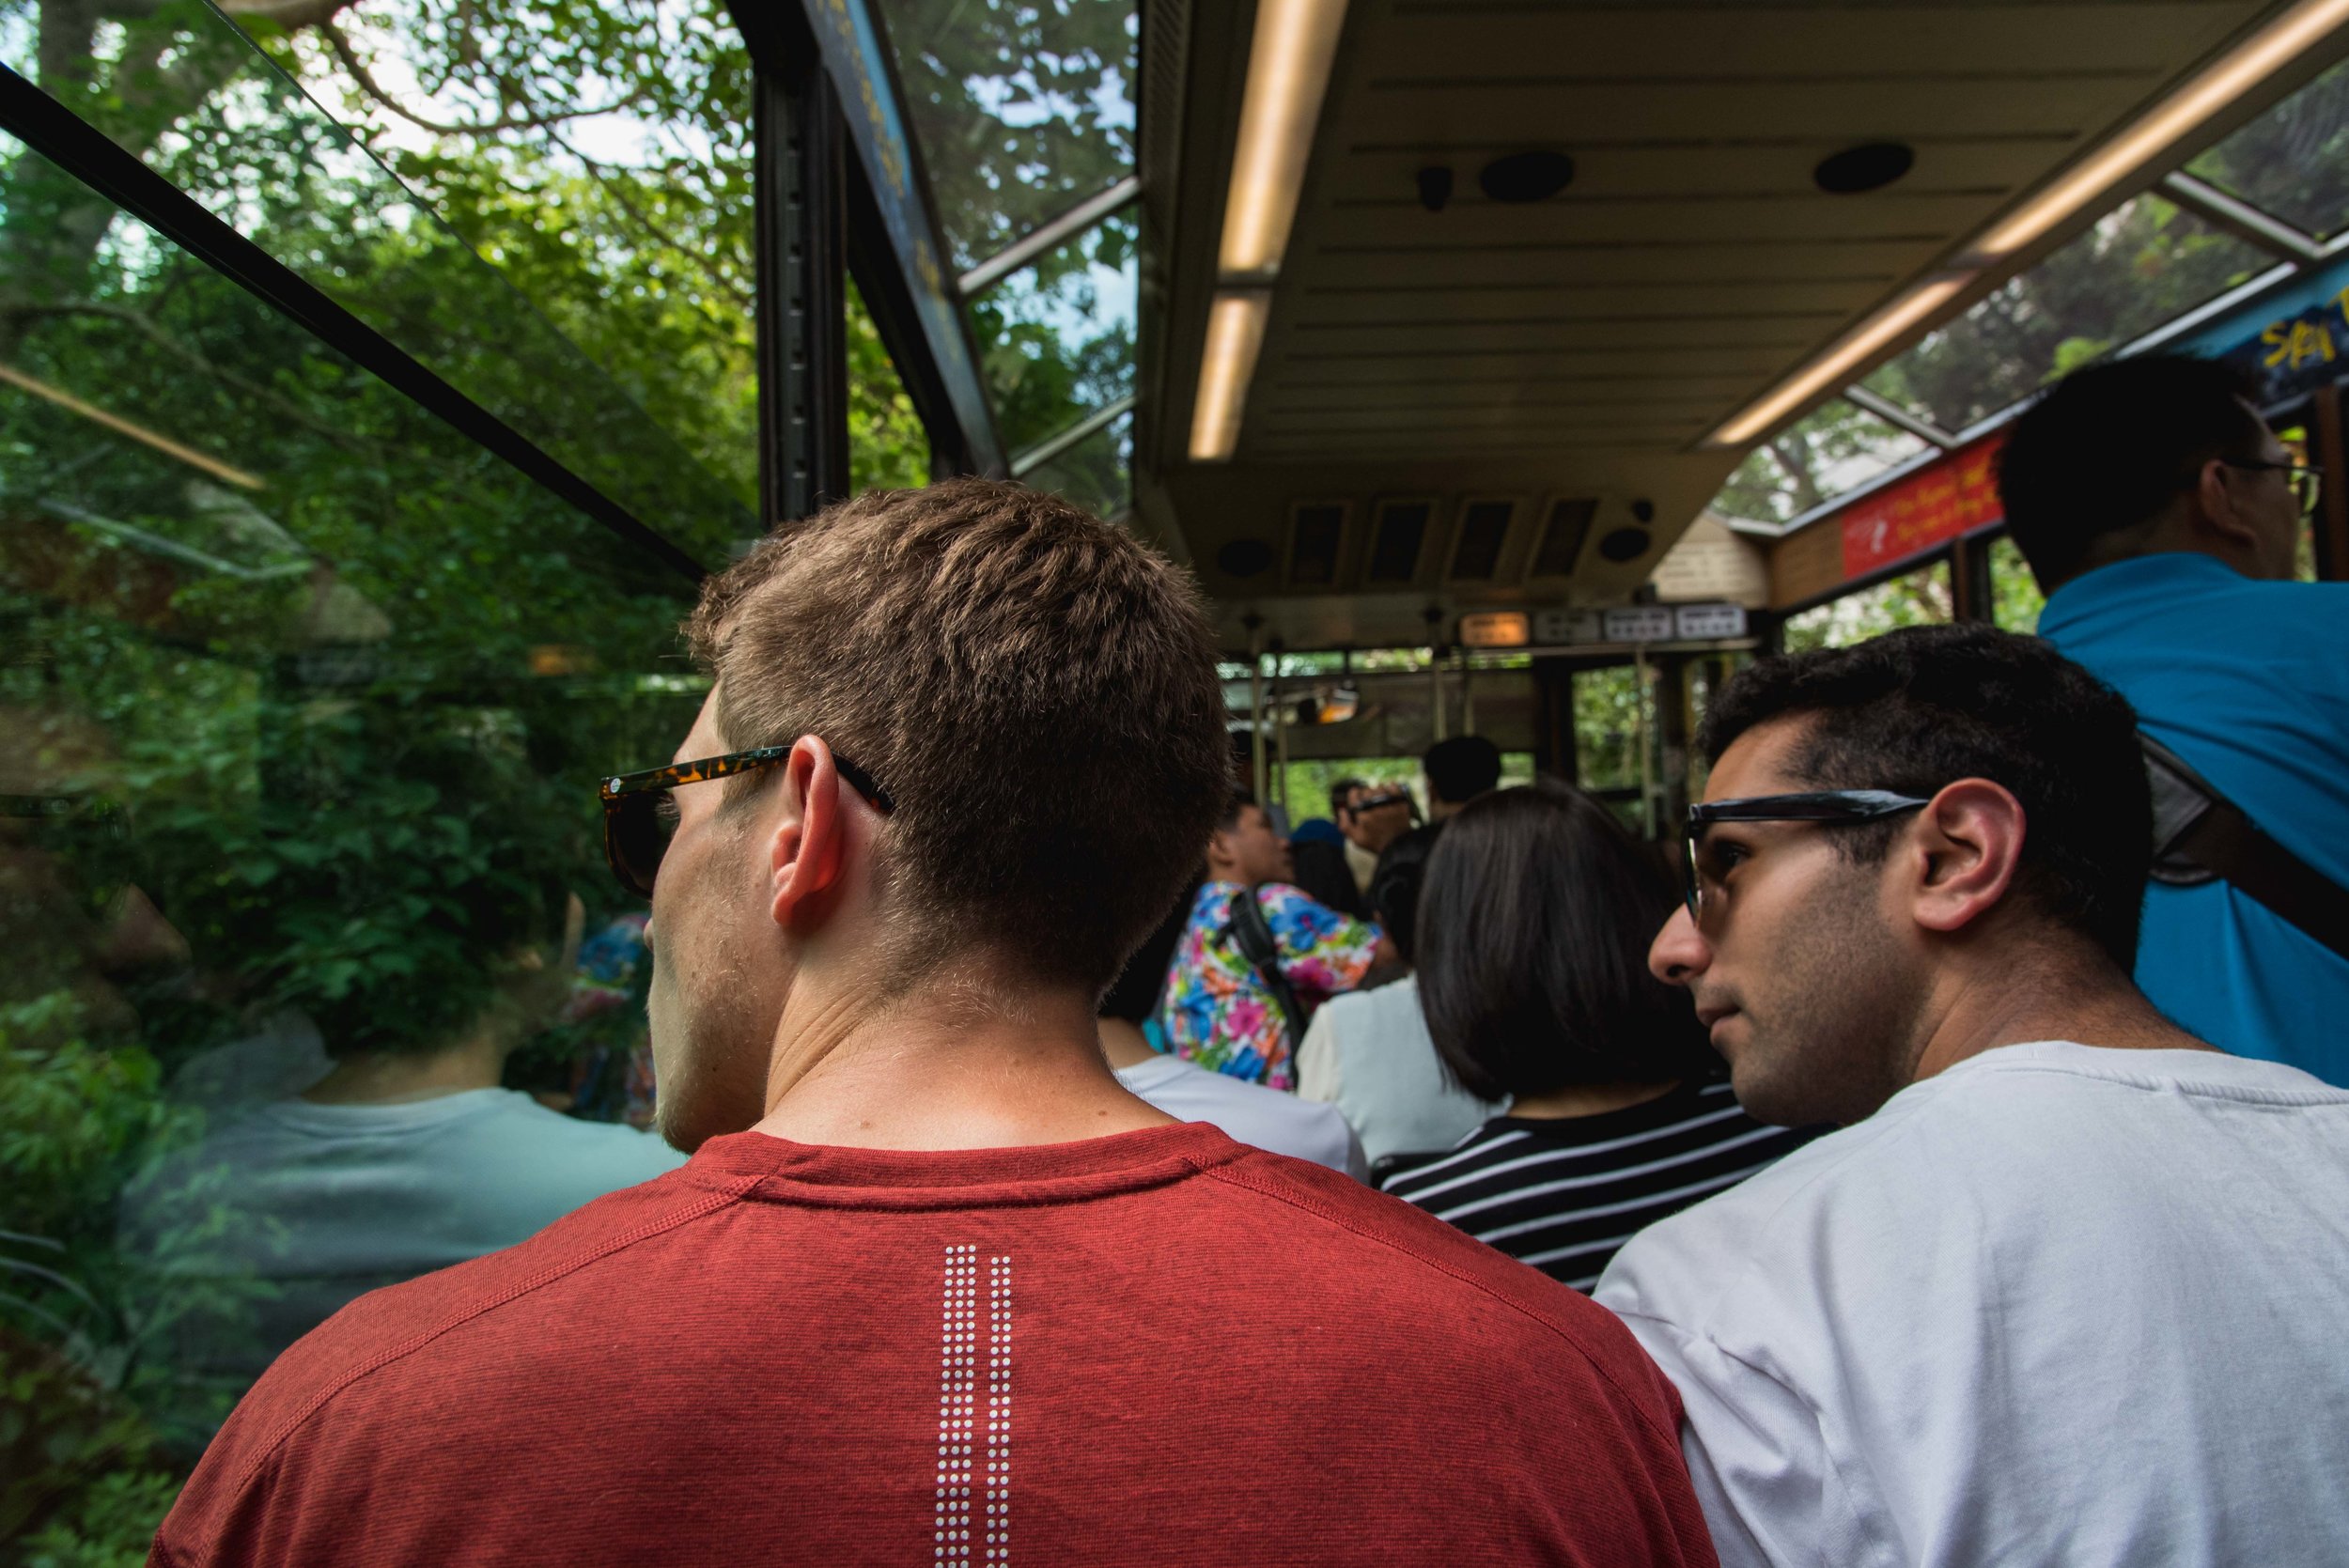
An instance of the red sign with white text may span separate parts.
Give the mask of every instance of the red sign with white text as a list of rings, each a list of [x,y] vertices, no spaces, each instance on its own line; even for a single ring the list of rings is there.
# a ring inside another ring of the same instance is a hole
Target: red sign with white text
[[[1995,467],[2006,435],[2002,429],[1932,464],[1901,482],[1854,505],[1841,519],[1843,573],[1845,580],[1860,577],[1996,522],[2003,517]]]

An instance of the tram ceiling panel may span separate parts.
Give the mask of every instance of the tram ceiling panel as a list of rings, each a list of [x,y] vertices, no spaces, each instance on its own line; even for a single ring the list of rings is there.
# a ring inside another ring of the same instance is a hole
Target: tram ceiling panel
[[[1359,520],[1384,495],[1436,494],[1449,510],[1474,495],[1587,495],[1653,506],[1652,549],[1624,562],[1583,561],[1569,590],[1586,600],[1632,591],[1727,473],[1756,415],[1814,363],[1898,301],[1916,302],[1841,378],[1786,405],[1779,418],[1827,396],[2309,76],[2338,53],[2337,21],[2315,0],[2125,0],[1991,7],[1954,4],[1524,5],[1512,0],[1349,0],[1286,239],[1271,265],[1244,277],[1218,268],[1237,166],[1250,167],[1241,121],[1248,53],[1202,41],[1267,39],[1264,7],[1320,8],[1345,0],[1181,0],[1190,21],[1180,105],[1144,100],[1143,156],[1174,178],[1149,194],[1165,255],[1162,349],[1143,395],[1159,406],[1136,458],[1213,593],[1278,619],[1279,571],[1245,582],[1217,570],[1225,545],[1253,539],[1283,550],[1289,508],[1300,500],[1346,501]],[[2141,166],[2125,166],[2029,234],[1982,255],[1984,236],[2030,210],[2262,40],[2289,36]],[[1563,188],[1513,202],[1495,161],[1540,152]],[[1828,158],[1859,148],[1857,182],[1876,188],[1840,193]],[[1326,601],[1311,616],[1322,635],[1347,630]],[[1222,461],[1206,412],[1224,398]],[[1173,135],[1178,156],[1152,153],[1152,137]]]

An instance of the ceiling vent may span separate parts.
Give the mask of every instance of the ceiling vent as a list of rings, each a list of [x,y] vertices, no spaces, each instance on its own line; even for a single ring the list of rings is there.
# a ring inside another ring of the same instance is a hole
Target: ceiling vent
[[[1287,582],[1293,588],[1331,587],[1337,581],[1340,551],[1343,544],[1347,507],[1343,502],[1298,503],[1291,507]]]
[[[1530,575],[1534,578],[1563,578],[1571,575],[1592,528],[1599,504],[1595,498],[1560,498],[1550,502]]]
[[[1449,580],[1457,582],[1489,582],[1495,579],[1517,504],[1504,500],[1470,500],[1463,504],[1453,551]]]
[[[1377,508],[1373,538],[1364,579],[1367,585],[1408,585],[1415,580],[1436,504],[1430,499],[1383,501]]]

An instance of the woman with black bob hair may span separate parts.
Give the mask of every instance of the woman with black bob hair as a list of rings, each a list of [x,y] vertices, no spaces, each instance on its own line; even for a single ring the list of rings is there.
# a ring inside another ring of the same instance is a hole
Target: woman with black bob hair
[[[1381,1162],[1379,1186],[1578,1289],[1590,1291],[1615,1250],[1641,1228],[1736,1184],[1797,1147],[1810,1135],[1762,1126],[1741,1112],[1685,990],[1657,981],[1647,969],[1647,947],[1679,901],[1665,867],[1600,804],[1575,789],[1547,782],[1481,796],[1452,817],[1428,860],[1416,918],[1417,982],[1431,1035],[1447,1070],[1471,1094],[1510,1105],[1451,1150]]]

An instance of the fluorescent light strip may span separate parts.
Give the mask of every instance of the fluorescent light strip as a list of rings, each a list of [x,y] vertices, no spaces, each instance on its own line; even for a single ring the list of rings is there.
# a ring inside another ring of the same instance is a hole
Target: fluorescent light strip
[[[1944,304],[1980,272],[2059,225],[2337,28],[2349,23],[2349,0],[2305,0],[2182,87],[2119,136],[1966,247],[1959,271],[1946,272],[1909,289],[1757,402],[1746,408],[1705,440],[1705,446],[1740,445],[1759,436],[1825,388],[1846,380],[1854,368]]]
[[[2122,136],[2076,167],[1983,238],[1972,251],[1979,259],[1996,259],[2025,246],[2063,221],[2349,20],[2349,0],[2305,0],[2165,101]]]
[[[1290,234],[1309,152],[1346,8],[1346,0],[1259,0],[1220,254],[1221,272],[1268,277],[1279,266]]]
[[[1973,280],[1974,272],[1943,273],[1913,287],[1890,305],[1844,335],[1823,355],[1708,437],[1705,445],[1736,445],[1757,437],[1821,390],[1847,381],[1851,368],[1931,315]]]
[[[1228,461],[1237,445],[1248,383],[1252,376],[1262,343],[1270,297],[1262,291],[1219,293],[1211,307],[1190,449],[1194,461]]]

